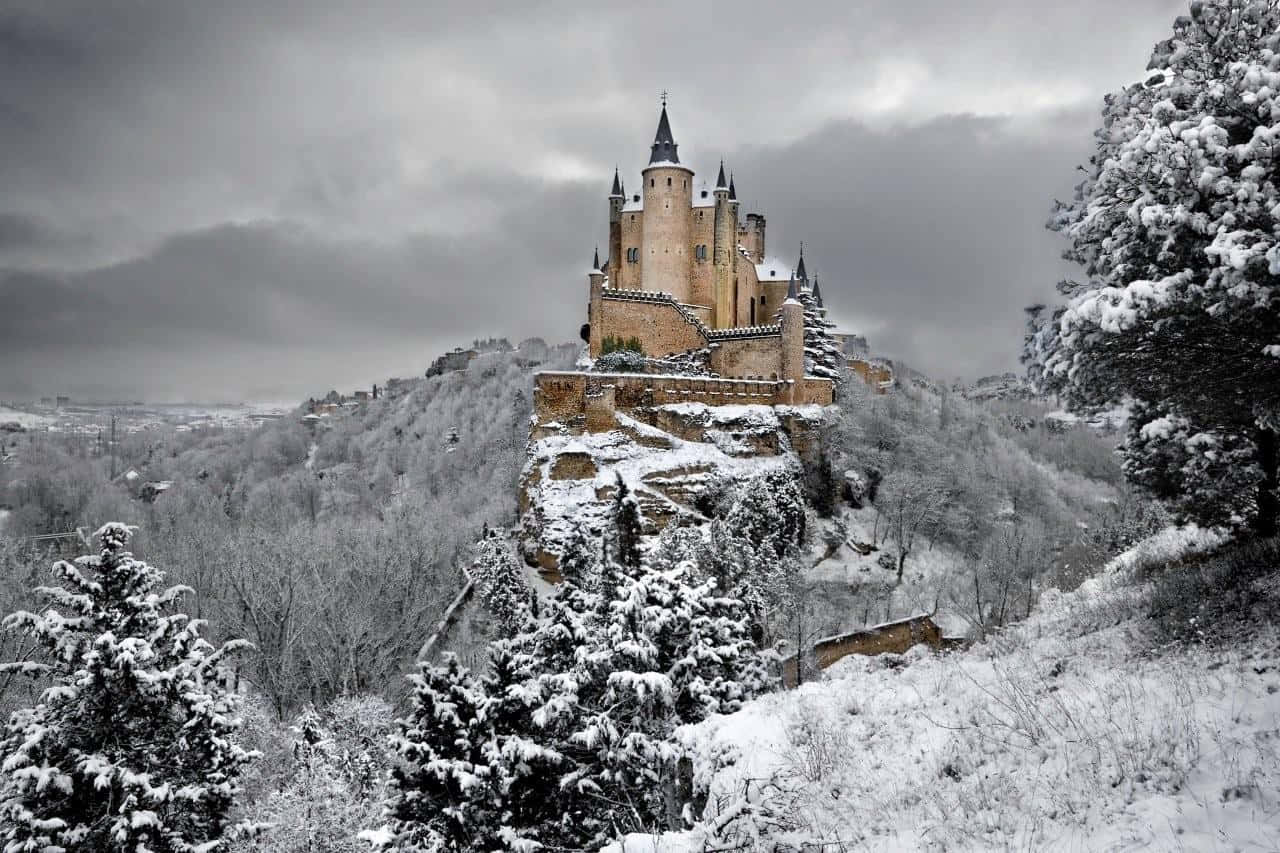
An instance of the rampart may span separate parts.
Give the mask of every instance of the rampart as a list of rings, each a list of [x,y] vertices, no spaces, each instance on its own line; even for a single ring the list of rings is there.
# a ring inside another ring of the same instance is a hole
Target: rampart
[[[568,424],[577,418],[590,416],[589,428],[595,431],[612,427],[604,410],[623,411],[674,403],[690,402],[711,405],[829,405],[832,400],[832,384],[828,380],[807,377],[792,390],[792,383],[780,380],[753,380],[641,374],[601,374],[578,372],[541,372],[535,375],[534,411],[539,424],[555,421]]]
[[[923,644],[933,649],[938,650],[954,646],[954,642],[943,638],[941,630],[929,615],[923,613],[897,621],[816,641],[812,650],[818,669],[825,669],[839,660],[853,654],[872,656],[887,653],[901,654],[916,645]],[[796,659],[794,655],[782,661],[784,686],[793,687],[797,684]]]

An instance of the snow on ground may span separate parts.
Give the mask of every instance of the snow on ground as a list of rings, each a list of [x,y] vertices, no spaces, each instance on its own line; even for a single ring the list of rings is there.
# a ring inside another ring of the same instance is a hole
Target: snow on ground
[[[938,656],[920,647],[903,656],[849,657],[827,670],[824,680],[760,698],[736,714],[713,718],[679,733],[695,757],[695,773],[712,791],[704,825],[660,839],[636,834],[625,839],[627,851],[705,850],[709,824],[719,824],[718,842],[759,846],[752,833],[793,843],[838,844],[842,850],[1280,850],[1280,629],[1263,624],[1233,647],[1165,647],[1151,635],[1143,610],[1147,588],[1134,581],[1135,567],[1151,555],[1203,550],[1217,540],[1215,534],[1186,530],[1165,533],[1112,563],[1107,572],[1070,593],[1047,592],[1030,619],[967,651]]]
[[[828,626],[827,632],[848,631],[909,616],[920,612],[935,613],[934,619],[946,635],[963,635],[969,630],[969,624],[949,607],[946,592],[964,577],[966,564],[962,555],[944,545],[932,545],[921,535],[907,559],[901,584],[895,584],[897,569],[881,566],[878,561],[885,554],[896,555],[891,542],[863,555],[848,543],[871,544],[884,536],[884,519],[876,530],[876,509],[870,507],[844,512],[843,519],[847,526],[846,543],[828,558],[823,540],[835,522],[819,519],[810,553],[809,580],[824,584],[832,610],[843,611],[832,616],[842,622]]]
[[[56,423],[57,419],[46,415],[0,406],[0,424],[17,423],[24,429],[31,430],[44,429]]]

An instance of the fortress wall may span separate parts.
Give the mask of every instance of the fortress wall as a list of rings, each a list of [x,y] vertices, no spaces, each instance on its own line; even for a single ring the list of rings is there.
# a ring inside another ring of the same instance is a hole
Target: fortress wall
[[[600,314],[601,338],[612,336],[624,339],[637,337],[644,343],[647,356],[658,357],[703,348],[706,344],[700,332],[670,303],[611,300],[606,296],[602,301]]]
[[[673,403],[690,402],[711,405],[730,405],[745,404],[778,405],[784,402],[786,385],[780,382],[634,374],[599,374],[564,372],[543,372],[535,375],[534,411],[539,425],[555,421],[565,424],[588,414],[588,405],[599,405],[604,386],[612,386],[613,404],[617,410],[627,410]],[[592,414],[598,419],[603,414],[597,411]]]
[[[811,404],[824,406],[832,404],[834,397],[834,384],[831,380],[813,377],[806,377],[801,381],[795,400],[795,405],[807,405]]]
[[[781,337],[776,335],[767,337],[721,340],[713,346],[709,365],[711,371],[725,377],[759,377],[776,381],[781,375]]]

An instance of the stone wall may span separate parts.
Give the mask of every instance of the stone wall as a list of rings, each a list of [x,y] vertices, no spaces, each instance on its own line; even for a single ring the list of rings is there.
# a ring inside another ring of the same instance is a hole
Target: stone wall
[[[748,377],[776,380],[781,377],[781,337],[779,333],[767,336],[734,338],[717,340],[713,344],[709,365],[711,371],[725,377],[743,378]]]
[[[607,401],[612,403],[612,409],[625,411],[673,403],[692,402],[716,406],[746,404],[769,405],[831,405],[833,386],[829,380],[807,377],[796,387],[794,399],[789,399],[790,384],[782,381],[666,376],[643,374],[599,374],[579,372],[541,372],[535,375],[534,409],[538,424],[557,422],[567,424],[590,413],[592,432],[608,429]],[[610,387],[612,398],[604,390]]]
[[[813,651],[818,667],[823,670],[842,658],[855,654],[871,656],[887,653],[901,654],[918,644],[924,644],[933,649],[942,649],[952,645],[944,641],[941,631],[929,614],[920,614],[895,622],[821,640],[814,644]],[[786,687],[796,686],[796,658],[792,656],[783,661],[783,680]]]
[[[600,340],[610,335],[625,340],[635,336],[644,343],[646,354],[653,358],[704,348],[706,342],[700,330],[672,302],[656,300],[647,301],[630,298],[621,298],[610,289],[604,292],[600,313]]]

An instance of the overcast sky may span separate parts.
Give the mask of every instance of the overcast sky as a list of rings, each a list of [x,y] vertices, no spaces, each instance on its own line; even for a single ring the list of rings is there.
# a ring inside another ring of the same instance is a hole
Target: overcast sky
[[[383,2],[0,0],[0,396],[289,399],[422,372],[435,354],[482,335],[573,340],[586,314],[586,268],[595,244],[607,245],[607,193],[615,162],[635,187],[656,126],[659,91],[669,90],[671,121],[682,159],[707,178],[723,156],[747,211],[766,213],[770,253],[793,261],[800,240],[835,320],[870,337],[873,347],[945,380],[1015,369],[1024,305],[1046,297],[1064,272],[1058,238],[1042,229],[1054,198],[1068,196],[1090,147],[1102,95],[1141,76],[1153,42],[1167,37],[1183,0],[828,0],[822,3],[591,3]]]

